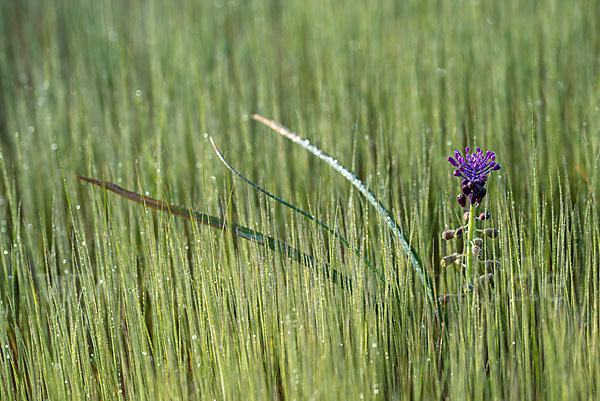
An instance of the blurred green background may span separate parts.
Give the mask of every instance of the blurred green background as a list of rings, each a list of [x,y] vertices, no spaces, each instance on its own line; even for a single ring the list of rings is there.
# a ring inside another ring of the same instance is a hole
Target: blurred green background
[[[0,140],[2,175],[0,186],[0,351],[2,399],[595,399],[598,395],[600,310],[598,205],[600,142],[600,3],[596,1],[297,1],[77,1],[0,0]],[[455,245],[441,242],[440,231],[458,226],[461,213],[454,199],[460,188],[445,157],[471,144],[495,151],[503,169],[491,179],[487,204],[502,235],[492,252],[504,265],[496,276],[496,287],[477,311],[458,299],[444,312],[448,320],[441,331],[419,281],[375,212],[332,169],[248,118],[253,112],[275,119],[332,154],[367,183],[402,225],[435,281],[437,295],[460,292],[460,270],[439,268],[439,262]],[[76,181],[74,173],[109,180],[127,188],[224,217],[278,237],[347,273],[355,281],[355,291],[345,292],[314,271],[227,235],[149,211]],[[329,235],[232,179],[213,153],[206,134],[211,135],[232,165],[270,191],[311,212],[341,231],[400,289],[400,303]]]

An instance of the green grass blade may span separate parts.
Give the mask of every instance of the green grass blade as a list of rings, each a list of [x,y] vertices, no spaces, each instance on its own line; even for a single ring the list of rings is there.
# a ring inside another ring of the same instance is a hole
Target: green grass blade
[[[375,208],[393,232],[421,280],[425,288],[428,300],[433,305],[437,305],[434,295],[433,281],[427,270],[425,269],[419,256],[405,236],[401,228],[395,221],[393,217],[384,206],[358,177],[348,169],[341,165],[339,161],[305,139],[278,123],[257,114],[253,114],[252,118],[299,145],[325,162],[338,172],[355,186],[368,200]]]
[[[335,230],[331,228],[321,220],[317,218],[305,211],[299,208],[279,197],[269,192],[253,182],[238,171],[226,161],[224,157],[214,142],[213,137],[209,138],[215,152],[220,160],[231,172],[239,177],[256,190],[291,209],[319,225],[333,235],[344,245],[352,251],[357,256],[361,258],[368,267],[376,276],[381,283],[385,284],[385,279],[382,273],[365,257],[342,236]]]

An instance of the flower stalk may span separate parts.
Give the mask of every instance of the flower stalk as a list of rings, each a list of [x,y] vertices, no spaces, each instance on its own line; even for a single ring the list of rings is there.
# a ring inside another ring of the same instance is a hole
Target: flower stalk
[[[475,232],[482,232],[486,238],[496,239],[499,233],[496,228],[477,228],[475,224],[484,224],[492,219],[491,211],[485,210],[477,215],[477,210],[487,193],[485,186],[491,172],[498,170],[502,167],[495,161],[495,153],[490,151],[484,153],[478,146],[473,153],[467,146],[464,155],[459,151],[454,151],[454,157],[448,157],[448,162],[456,168],[452,174],[456,177],[461,178],[461,192],[456,198],[459,205],[463,210],[462,219],[468,224],[453,230],[445,230],[442,234],[443,240],[459,239],[463,238],[463,251],[459,259],[457,252],[442,258],[442,266],[449,266],[455,262],[464,268],[464,291],[469,292],[479,284],[493,285],[494,269],[500,264],[494,260],[485,260],[485,245],[484,238],[475,237]],[[456,297],[446,294],[440,298],[440,302],[445,302]],[[480,267],[486,272],[483,276],[479,276]],[[464,258],[465,264],[461,263]]]
[[[473,278],[473,259],[472,248],[473,244],[472,243],[474,235],[475,206],[471,203],[469,211],[469,216],[467,233],[466,246],[466,261],[467,279],[470,280]]]

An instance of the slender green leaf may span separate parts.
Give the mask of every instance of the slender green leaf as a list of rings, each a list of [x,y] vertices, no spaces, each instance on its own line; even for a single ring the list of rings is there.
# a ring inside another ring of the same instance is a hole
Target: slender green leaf
[[[252,118],[299,145],[325,162],[355,186],[368,200],[375,208],[382,217],[392,231],[414,268],[424,285],[429,302],[437,308],[437,303],[434,296],[434,290],[433,281],[429,273],[423,266],[421,259],[416,251],[404,234],[399,224],[398,225],[389,211],[385,207],[359,178],[352,172],[343,166],[339,161],[305,139],[278,123],[257,114],[253,114]]]

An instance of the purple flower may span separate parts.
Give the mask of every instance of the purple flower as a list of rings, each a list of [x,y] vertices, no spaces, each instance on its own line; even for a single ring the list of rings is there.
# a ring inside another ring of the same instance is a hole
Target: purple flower
[[[464,157],[458,149],[454,154],[454,157],[447,157],[448,162],[455,167],[454,176],[462,178],[462,192],[469,200],[470,204],[480,204],[487,191],[484,187],[489,175],[493,171],[498,170],[502,167],[495,161],[495,153],[490,151],[484,153],[478,146],[474,152],[470,153],[470,148],[466,147]],[[463,197],[459,196],[458,201],[461,206],[465,207]]]

